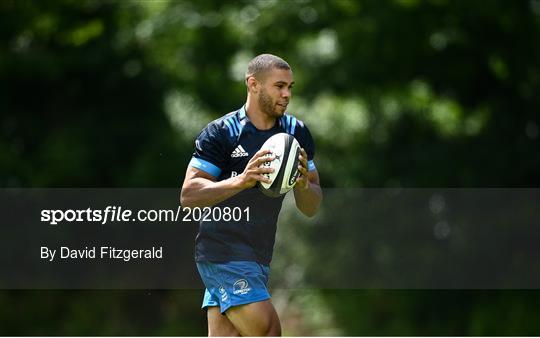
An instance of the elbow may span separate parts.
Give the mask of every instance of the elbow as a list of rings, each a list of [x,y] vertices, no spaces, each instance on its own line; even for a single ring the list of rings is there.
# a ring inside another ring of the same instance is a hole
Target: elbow
[[[211,206],[209,202],[204,200],[204,197],[201,196],[199,190],[193,187],[183,188],[180,194],[180,206],[188,208],[201,208]]]
[[[191,208],[202,207],[206,206],[200,199],[195,191],[191,188],[189,189],[183,188],[180,195],[180,204],[182,207]]]
[[[190,198],[188,193],[187,192],[188,189],[183,188],[180,194],[180,204],[182,207],[186,207],[190,208],[194,206],[193,203],[192,199]]]

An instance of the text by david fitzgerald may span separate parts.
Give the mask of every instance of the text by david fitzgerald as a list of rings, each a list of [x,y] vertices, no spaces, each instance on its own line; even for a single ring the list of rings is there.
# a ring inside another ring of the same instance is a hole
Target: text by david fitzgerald
[[[42,246],[40,258],[45,259],[52,262],[56,259],[98,259],[121,260],[127,262],[131,260],[156,259],[162,259],[163,255],[163,247],[153,247],[145,249],[119,249],[111,246],[91,247],[85,247],[82,249],[74,249],[69,247],[63,246],[59,248],[51,248]]]

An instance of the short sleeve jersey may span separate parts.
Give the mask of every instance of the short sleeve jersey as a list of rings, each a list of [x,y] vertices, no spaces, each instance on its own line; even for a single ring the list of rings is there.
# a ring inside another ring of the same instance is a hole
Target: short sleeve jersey
[[[223,210],[227,207],[243,211],[249,207],[249,220],[245,211],[239,221],[225,221],[212,217],[202,217],[196,239],[195,256],[196,261],[206,261],[219,262],[245,260],[258,262],[262,264],[269,264],[272,258],[278,216],[282,205],[283,196],[276,198],[267,197],[256,187],[246,189],[213,207]],[[195,141],[195,150],[189,165],[213,176],[219,181],[241,174],[244,170],[248,162],[268,138],[278,133],[288,133],[294,136],[305,150],[308,156],[308,171],[316,170],[313,160],[315,148],[311,134],[303,122],[287,114],[276,120],[276,124],[270,130],[258,130],[250,121],[243,106],[242,108],[211,122],[204,128]]]

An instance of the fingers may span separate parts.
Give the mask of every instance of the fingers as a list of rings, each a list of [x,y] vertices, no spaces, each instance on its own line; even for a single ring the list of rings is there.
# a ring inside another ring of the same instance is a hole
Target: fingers
[[[263,174],[269,174],[274,172],[275,170],[274,168],[266,167],[256,167],[248,170],[247,173],[250,179],[267,183],[271,183],[271,180],[265,175]]]
[[[299,171],[300,169],[302,174],[308,173],[307,172],[307,166],[308,168],[307,159],[307,154],[303,148],[300,148],[301,154],[300,152],[299,159],[300,163],[304,170],[302,171],[299,165]]]
[[[306,176],[308,172],[306,168],[300,165],[298,165],[298,169],[300,173],[300,177]]]
[[[261,156],[272,152],[270,149],[260,149],[255,155]]]
[[[269,149],[262,149],[258,151],[254,154],[254,155],[251,160],[253,160],[259,158],[263,156],[271,153],[272,151]]]
[[[298,169],[300,173],[299,177],[297,178],[297,182],[302,182],[306,180],[307,180],[307,176],[308,172],[307,167],[308,167],[307,160],[307,154],[304,148],[300,148],[299,162]]]
[[[270,184],[272,181],[268,178],[266,176],[260,175],[256,175],[254,178],[258,181],[259,181]]]
[[[271,154],[271,150],[266,149],[268,150],[259,150],[250,160],[248,164],[248,167],[257,167],[266,162],[269,162],[275,159],[275,155],[268,155]]]
[[[266,167],[257,167],[250,171],[251,173],[260,174],[267,173],[271,173],[275,171],[275,169],[274,168]]]
[[[307,159],[301,155],[299,155],[299,160],[301,165],[305,168],[307,168]]]
[[[262,164],[273,161],[275,157],[269,149],[265,150],[260,150],[254,154],[252,158],[249,160],[248,164],[241,175],[242,179],[245,183],[245,187],[253,187],[257,181],[270,184],[271,180],[267,176],[275,171],[275,169],[268,166]]]
[[[299,176],[296,180],[295,188],[296,187],[298,187],[302,189],[307,189],[309,186],[309,182],[306,176]]]
[[[256,159],[255,158],[255,163],[257,163],[259,165],[265,162],[269,162],[275,159],[275,156],[273,155],[269,155],[271,156],[263,156]]]
[[[266,176],[262,174],[259,174],[253,173],[249,175],[250,180],[254,181],[258,181],[266,183],[271,183],[272,181]]]

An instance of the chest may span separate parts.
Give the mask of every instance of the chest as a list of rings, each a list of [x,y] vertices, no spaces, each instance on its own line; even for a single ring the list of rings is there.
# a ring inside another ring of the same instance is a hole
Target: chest
[[[223,169],[220,179],[226,179],[237,175],[243,172],[249,161],[261,147],[267,139],[271,137],[271,136],[280,132],[278,129],[274,131],[257,132],[249,131],[241,134],[237,141],[229,149],[226,154],[226,164]]]

